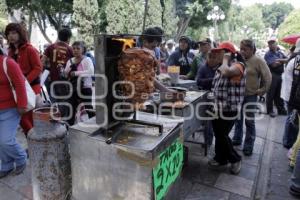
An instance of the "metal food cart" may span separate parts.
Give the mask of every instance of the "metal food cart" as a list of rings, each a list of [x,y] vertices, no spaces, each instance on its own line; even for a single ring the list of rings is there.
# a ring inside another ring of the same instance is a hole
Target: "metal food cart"
[[[70,143],[72,174],[72,198],[76,200],[88,199],[91,200],[110,200],[120,199],[129,200],[176,199],[179,194],[179,185],[183,161],[183,146],[182,119],[174,117],[138,112],[133,115],[129,115],[124,121],[117,120],[112,111],[115,103],[120,101],[113,96],[113,85],[118,79],[117,63],[121,52],[125,45],[124,41],[132,40],[136,40],[136,37],[131,35],[99,35],[95,37],[96,77],[96,83],[95,87],[96,95],[96,117],[89,120],[88,123],[80,123],[70,128]]]

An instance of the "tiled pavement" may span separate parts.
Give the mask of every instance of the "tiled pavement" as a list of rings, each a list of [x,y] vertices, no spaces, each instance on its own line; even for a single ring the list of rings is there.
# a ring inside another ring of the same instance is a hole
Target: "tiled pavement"
[[[181,187],[181,195],[180,199],[187,200],[248,200],[252,199],[263,200],[285,200],[294,199],[288,192],[288,180],[291,174],[288,170],[286,153],[288,151],[282,147],[281,142],[285,117],[269,118],[267,115],[261,120],[257,120],[257,136],[254,153],[251,157],[243,157],[242,169],[239,175],[235,176],[230,174],[229,171],[215,171],[208,169],[207,165],[208,157],[203,157],[203,149],[198,145],[192,144],[188,144],[189,148],[189,157],[188,164],[184,170]],[[9,176],[0,180],[0,200],[29,200],[33,199],[31,181],[31,174],[29,161],[25,173],[18,176]],[[26,147],[26,141],[20,132],[17,139]],[[260,194],[261,187],[257,187],[262,183],[266,189],[264,193]],[[265,168],[267,173],[262,175],[260,172]],[[236,147],[242,156],[241,147]],[[212,156],[213,150],[211,150],[208,156]],[[268,156],[266,160],[263,160],[264,156]]]
[[[257,120],[256,124],[257,138],[255,144],[254,154],[250,157],[244,157],[241,150],[243,146],[238,146],[237,149],[243,157],[241,171],[239,175],[231,175],[228,170],[226,171],[213,171],[207,168],[207,164],[208,158],[201,156],[202,152],[200,147],[193,144],[189,145],[190,151],[188,167],[184,169],[181,199],[188,200],[248,200],[252,199],[259,200],[284,200],[295,199],[288,192],[288,181],[291,175],[291,174],[288,170],[288,163],[286,154],[287,150],[283,148],[281,144],[285,117],[279,116],[273,119],[263,114],[263,119]],[[270,149],[269,155],[269,162],[265,164],[264,156],[264,152],[267,148]],[[262,195],[259,186],[261,183],[265,184],[266,192]],[[262,168],[267,168],[268,174],[260,174]],[[210,157],[212,157],[212,149]],[[266,179],[266,183],[262,182]]]

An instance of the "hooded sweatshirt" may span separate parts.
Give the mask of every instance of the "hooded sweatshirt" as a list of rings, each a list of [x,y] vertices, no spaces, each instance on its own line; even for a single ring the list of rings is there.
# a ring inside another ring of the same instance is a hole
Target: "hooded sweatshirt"
[[[191,43],[190,39],[188,37],[182,36],[179,41],[182,40],[186,40],[188,43],[188,47],[186,51],[183,51],[178,48],[176,51],[171,54],[168,60],[167,65],[170,66],[180,66],[180,75],[186,75],[189,73],[194,56],[194,54],[190,52],[189,51]]]

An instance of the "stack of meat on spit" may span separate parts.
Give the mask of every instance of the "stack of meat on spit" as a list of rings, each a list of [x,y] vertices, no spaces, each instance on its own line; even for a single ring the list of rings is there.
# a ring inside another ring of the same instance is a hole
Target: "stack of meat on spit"
[[[126,82],[130,82],[133,84],[122,84],[123,95],[128,96],[132,95],[128,100],[135,104],[141,104],[145,102],[148,98],[150,94],[154,91],[154,83],[156,68],[158,64],[151,52],[147,50],[138,48],[131,48],[124,51],[123,52],[119,61],[118,66],[119,75],[121,80]],[[134,85],[134,87],[131,86]]]

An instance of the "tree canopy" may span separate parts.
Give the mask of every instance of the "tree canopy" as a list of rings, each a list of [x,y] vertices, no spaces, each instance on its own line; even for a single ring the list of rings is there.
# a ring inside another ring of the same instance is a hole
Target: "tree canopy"
[[[279,26],[278,35],[278,36],[280,39],[288,35],[292,34],[296,34],[300,33],[300,22],[299,24],[300,18],[300,9],[299,9],[292,11],[287,17],[283,23]]]
[[[229,0],[217,0],[213,1],[209,0],[197,0],[198,4],[202,5],[203,10],[199,10],[198,12],[195,12],[191,19],[189,26],[193,28],[198,28],[202,26],[206,26],[213,25],[213,23],[211,20],[207,20],[207,16],[208,12],[212,10],[215,5],[218,5],[220,9],[224,11],[224,13],[226,17],[231,5],[231,1]]]
[[[145,6],[143,1],[129,0],[122,0],[118,1],[109,1],[106,5],[105,12],[107,24],[106,31],[113,34],[120,33],[141,34],[142,30],[143,21],[144,15],[144,8]],[[146,18],[146,27],[152,26],[156,26],[161,27],[165,30],[167,35],[171,35],[175,32],[177,21],[177,19],[174,13],[175,8],[172,0],[166,0],[162,1],[154,0],[149,0]]]
[[[140,33],[142,32],[143,14],[143,2],[141,1],[129,0],[121,0],[117,1],[108,1],[108,2],[105,9],[106,20],[107,20],[106,32],[110,34],[128,33],[133,34]]]
[[[31,0],[7,0],[6,3],[7,1],[8,10],[11,11],[14,9],[21,9],[29,14],[31,13],[35,15],[34,16],[36,23],[40,22],[44,20],[48,20],[51,25],[57,30],[63,25],[67,25],[70,21],[66,18],[68,14],[72,14],[72,10],[73,0],[53,0],[49,1]]]
[[[237,44],[243,39],[248,38],[256,40],[259,46],[263,45],[263,41],[265,40],[266,36],[265,26],[263,22],[262,12],[259,6],[255,5],[248,7],[243,7],[235,5],[231,5],[230,9],[227,12],[226,17],[218,26],[218,38],[215,38],[220,41],[229,40]],[[200,26],[197,28],[189,28],[188,33],[196,39],[200,39],[209,36],[209,32],[208,25],[204,26]]]
[[[242,38],[251,38],[262,41],[266,34],[266,27],[271,27],[275,29],[280,25],[293,8],[291,4],[287,3],[275,3],[268,5],[256,4],[256,5],[244,8],[232,4],[232,0],[148,0],[149,3],[146,18],[146,27],[153,26],[158,26],[163,28],[168,36],[178,38],[188,30],[187,34],[199,39],[204,36],[208,36],[209,27],[213,27],[213,21],[207,19],[207,14],[217,5],[222,9],[226,17],[225,20],[218,21],[219,33],[220,40],[234,40],[238,41]],[[111,34],[124,33],[131,33],[138,34],[142,32],[145,1],[135,0],[54,0],[50,1],[32,0],[6,0],[9,12],[15,9],[20,9],[35,22],[47,38],[45,31],[49,22],[56,30],[65,25],[71,25],[78,28],[79,37],[86,38],[91,43],[90,39],[93,34],[97,32],[106,32]],[[73,20],[71,24],[71,15]]]
[[[44,36],[50,43],[52,41],[47,37],[46,33],[47,24],[50,23],[58,31],[62,26],[69,25],[71,21],[70,16],[74,10],[72,8],[73,4],[73,0],[53,0],[49,1],[41,0],[6,0],[7,6],[10,13],[15,9],[19,9],[23,11],[27,15],[29,16],[29,24],[32,24],[31,18],[36,23]]]
[[[8,23],[7,20],[8,13],[7,12],[7,8],[6,1],[4,0],[0,0],[0,31],[3,32],[7,23]]]
[[[289,14],[294,8],[291,3],[280,2],[278,3],[276,2],[270,5],[264,5],[260,4],[257,6],[261,7],[263,15],[263,19],[266,26],[271,28],[275,30],[276,29],[277,29],[284,20],[286,16],[290,15]]]
[[[73,10],[74,12],[72,17],[75,24],[78,29],[78,38],[85,41],[88,47],[89,47],[93,46],[94,42],[93,35],[97,33],[98,33],[99,23],[100,25],[100,19],[101,21],[99,14],[98,4],[97,0],[74,0],[73,5]]]
[[[184,34],[188,27],[189,27],[189,33],[193,32],[195,34],[200,31],[194,30],[192,29],[200,29],[206,26],[212,25],[214,23],[211,21],[207,20],[207,15],[210,10],[212,10],[215,5],[218,5],[224,12],[226,16],[231,4],[231,0],[179,0],[175,0],[176,8],[176,13],[179,18],[177,34],[175,38],[177,38],[177,40],[180,35]]]

